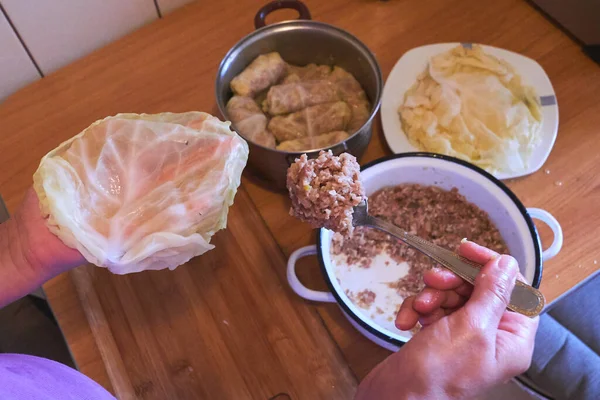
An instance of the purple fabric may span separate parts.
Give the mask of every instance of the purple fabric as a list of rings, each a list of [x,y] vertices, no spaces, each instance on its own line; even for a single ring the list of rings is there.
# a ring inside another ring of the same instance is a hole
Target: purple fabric
[[[115,400],[115,398],[98,384],[77,371],[57,362],[41,358],[26,355],[10,354],[0,354],[0,400]]]

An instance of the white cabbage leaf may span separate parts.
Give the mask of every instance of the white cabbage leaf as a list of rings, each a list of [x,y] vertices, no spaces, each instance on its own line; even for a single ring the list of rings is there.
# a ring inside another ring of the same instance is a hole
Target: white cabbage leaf
[[[88,261],[118,274],[125,274],[144,270],[173,269],[190,259],[214,248],[210,241],[215,232],[226,227],[228,208],[232,205],[248,155],[248,144],[229,128],[229,124],[203,112],[190,112],[179,114],[170,113],[154,114],[121,114],[98,121],[45,156],[34,176],[34,186],[40,201],[40,207],[51,231],[67,245],[80,251]]]
[[[454,156],[478,165],[491,173],[513,173],[526,169],[536,148],[540,142],[543,119],[539,97],[533,87],[526,85],[514,68],[505,61],[485,52],[482,47],[475,45],[470,49],[459,46],[431,58],[429,64],[410,89],[406,91],[404,103],[399,109],[403,129],[414,146],[422,150]]]

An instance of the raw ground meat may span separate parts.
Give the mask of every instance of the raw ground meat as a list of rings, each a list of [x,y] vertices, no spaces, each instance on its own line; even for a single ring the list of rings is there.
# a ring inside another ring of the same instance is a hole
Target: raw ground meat
[[[508,249],[499,232],[486,213],[467,201],[454,187],[450,192],[434,186],[425,186],[414,184],[406,184],[379,190],[369,198],[369,213],[374,216],[391,222],[413,234],[450,250],[457,251],[462,238],[467,238],[500,253],[507,253]],[[409,263],[409,273],[399,280],[388,284],[404,298],[417,293],[424,287],[422,278],[424,272],[432,268],[436,263],[415,250],[382,232],[367,227],[357,227],[350,236],[334,235],[331,254],[343,257],[348,265],[356,265],[367,269],[376,255],[385,251],[398,263],[405,262]]]
[[[333,156],[331,151],[321,151],[318,158],[309,161],[304,153],[287,171],[287,187],[293,204],[289,214],[311,224],[315,228],[324,227],[343,234],[353,232],[352,219],[353,207],[359,204],[364,196],[364,190],[360,181],[360,167],[354,156],[344,153],[339,156]]]

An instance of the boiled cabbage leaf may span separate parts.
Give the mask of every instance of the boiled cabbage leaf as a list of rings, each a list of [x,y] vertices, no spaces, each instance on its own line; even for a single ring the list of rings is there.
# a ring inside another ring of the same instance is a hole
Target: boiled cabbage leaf
[[[406,94],[404,103],[399,109],[403,129],[412,144],[422,150],[454,156],[476,164],[491,173],[513,173],[527,169],[533,153],[541,140],[542,116],[540,100],[533,87],[527,85],[509,63],[485,52],[481,46],[475,45],[470,49],[459,46],[431,58],[429,64]]]
[[[41,211],[46,216],[49,229],[67,245],[80,251],[88,261],[118,274],[125,274],[145,270],[172,269],[215,247],[209,243],[215,232],[226,227],[228,209],[233,202],[248,155],[248,144],[229,128],[229,124],[201,111],[177,114],[171,113],[153,114],[121,114],[98,121],[45,156],[34,176],[34,187],[39,198]]]

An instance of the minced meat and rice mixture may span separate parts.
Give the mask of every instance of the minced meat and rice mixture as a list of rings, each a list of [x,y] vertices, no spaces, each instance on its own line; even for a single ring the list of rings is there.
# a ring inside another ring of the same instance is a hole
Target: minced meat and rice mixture
[[[457,250],[462,238],[467,238],[499,253],[507,253],[508,249],[498,230],[485,212],[467,201],[456,188],[446,191],[438,187],[413,184],[405,184],[380,190],[369,197],[369,213],[375,217],[386,220],[409,232],[433,243],[453,251]],[[331,254],[344,257],[347,265],[356,265],[367,269],[376,255],[385,251],[398,263],[405,262],[409,263],[409,273],[396,282],[388,283],[403,297],[407,297],[420,291],[424,286],[422,277],[424,272],[432,267],[435,262],[408,246],[380,231],[364,227],[357,227],[351,236],[334,235]]]
[[[290,211],[291,215],[311,224],[315,228],[323,227],[346,235],[353,230],[352,221],[353,207],[359,204],[364,198],[364,190],[360,180],[360,167],[355,157],[346,153],[334,157],[330,150],[320,152],[318,158],[309,160],[305,153],[289,167],[287,174],[287,186],[292,203]]]

